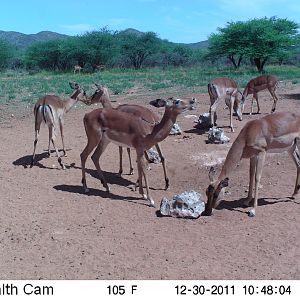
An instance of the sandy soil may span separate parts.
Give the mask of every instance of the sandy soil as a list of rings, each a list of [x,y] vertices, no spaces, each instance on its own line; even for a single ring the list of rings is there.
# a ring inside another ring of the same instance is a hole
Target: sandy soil
[[[138,193],[132,190],[137,175],[124,175],[121,179],[116,176],[118,169],[118,148],[111,143],[100,161],[111,188],[111,194],[106,193],[96,175],[92,161],[88,159],[87,183],[90,189],[89,195],[84,194],[81,184],[80,153],[87,142],[82,121],[84,113],[90,111],[93,107],[79,107],[72,110],[65,118],[65,131],[68,156],[63,159],[67,167],[65,171],[59,169],[55,155],[47,158],[45,152],[47,145],[47,129],[43,127],[37,150],[37,164],[32,168],[24,168],[30,161],[33,147],[34,125],[31,108],[21,112],[11,108],[1,108],[1,115],[6,117],[1,122],[0,181],[1,208],[0,227],[0,279],[300,279],[300,199],[290,200],[296,174],[295,166],[287,154],[271,154],[267,156],[260,189],[259,207],[255,218],[248,217],[246,209],[241,206],[247,194],[249,161],[243,160],[230,178],[230,183],[221,206],[211,217],[201,217],[195,220],[158,217],[157,212],[162,196],[171,197],[175,194],[193,189],[201,193],[205,200],[205,189],[209,183],[208,174],[209,165],[223,161],[232,142],[242,127],[248,120],[263,116],[271,110],[272,102],[268,93],[261,93],[260,98],[262,115],[245,116],[242,122],[234,120],[236,131],[233,135],[227,126],[223,129],[231,139],[230,144],[222,145],[205,144],[207,133],[193,129],[195,117],[208,110],[209,99],[207,94],[173,95],[181,97],[196,96],[199,101],[198,110],[179,116],[178,123],[185,132],[180,136],[169,136],[162,144],[170,179],[170,189],[165,192],[161,165],[152,165],[148,173],[151,192],[156,204],[156,209],[148,207],[146,201],[140,198]],[[299,100],[300,86],[282,85],[279,89],[280,99],[277,110],[299,111]],[[114,100],[121,102],[146,103],[157,96],[150,93],[146,95],[113,96]],[[218,110],[218,125],[223,126],[229,124],[228,110],[222,105]],[[125,172],[129,172],[128,161],[125,156]],[[250,99],[246,105],[246,113],[250,108]]]

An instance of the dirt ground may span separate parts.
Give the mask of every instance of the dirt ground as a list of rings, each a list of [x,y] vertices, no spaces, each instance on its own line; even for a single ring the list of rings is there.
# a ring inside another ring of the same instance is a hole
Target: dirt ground
[[[222,145],[206,144],[207,133],[194,129],[194,121],[200,113],[208,111],[209,98],[207,94],[172,95],[184,98],[195,96],[198,100],[197,110],[178,116],[178,123],[185,132],[179,136],[169,136],[161,145],[167,161],[167,169],[170,180],[170,189],[165,192],[161,165],[151,164],[148,177],[156,208],[152,208],[132,189],[137,175],[123,175],[121,179],[115,174],[118,170],[118,146],[110,144],[100,161],[111,188],[111,194],[106,193],[98,179],[91,158],[87,163],[87,182],[91,193],[84,195],[81,183],[80,153],[87,143],[82,121],[83,114],[97,107],[78,106],[68,113],[65,119],[65,139],[68,157],[62,158],[68,169],[60,170],[54,152],[50,158],[46,157],[48,130],[43,126],[37,150],[37,165],[27,169],[32,154],[34,134],[34,124],[31,107],[24,110],[2,106],[0,166],[0,249],[0,279],[300,279],[300,199],[290,200],[295,183],[296,169],[288,154],[268,154],[261,183],[259,205],[256,218],[250,218],[241,203],[247,194],[249,161],[243,160],[232,174],[223,202],[211,217],[203,216],[195,220],[156,216],[163,196],[169,197],[187,190],[195,190],[201,193],[206,202],[205,190],[209,183],[208,174],[209,166],[223,161],[233,140],[247,121],[270,113],[272,103],[270,94],[262,92],[260,98],[262,115],[245,115],[241,123],[234,117],[235,133],[231,134],[228,127],[224,127],[226,135],[231,138],[231,143]],[[300,85],[290,85],[286,83],[278,88],[280,99],[276,110],[299,111]],[[148,101],[156,98],[156,94],[138,94],[135,90],[127,96],[112,96],[113,100],[123,103],[137,103],[147,105]],[[223,103],[218,110],[218,126],[229,125],[228,111]],[[127,156],[124,160],[125,174],[129,170]],[[246,103],[245,113],[250,111],[250,96]],[[164,109],[156,109],[161,116]]]

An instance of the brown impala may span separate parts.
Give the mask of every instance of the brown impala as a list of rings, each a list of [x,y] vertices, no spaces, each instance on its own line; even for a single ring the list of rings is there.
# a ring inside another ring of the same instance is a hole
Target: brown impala
[[[220,174],[216,182],[212,175],[212,168],[209,175],[211,183],[207,189],[206,193],[208,200],[206,206],[206,214],[211,215],[213,208],[217,207],[219,203],[218,198],[221,190],[228,185],[229,178],[228,177],[232,171],[237,165],[242,158],[250,158],[250,173],[248,197],[245,202],[246,205],[249,205],[253,199],[253,188],[254,190],[254,203],[249,212],[249,216],[255,216],[255,211],[257,207],[258,195],[258,189],[262,173],[265,157],[267,152],[281,152],[288,151],[290,154],[296,166],[297,170],[296,184],[294,189],[293,196],[297,195],[300,188],[300,157],[297,143],[300,138],[300,115],[292,112],[278,112],[266,116],[260,119],[250,121],[245,125],[232,145],[228,153]]]
[[[229,78],[221,77],[222,78],[217,78],[212,81],[208,84],[208,91],[210,98],[210,114],[211,126],[215,126],[216,110],[221,101],[225,101],[226,105],[230,108],[230,127],[232,132],[234,132],[232,121],[233,110],[237,115],[239,121],[242,121],[242,107],[244,103],[244,98],[242,94],[238,89],[235,81]]]
[[[85,115],[84,120],[84,124],[88,140],[86,147],[81,154],[82,174],[82,182],[85,192],[88,192],[86,181],[85,169],[85,165],[87,158],[92,151],[95,150],[91,157],[99,174],[101,181],[107,192],[109,192],[109,188],[103,174],[99,164],[99,160],[107,145],[111,142],[123,147],[129,147],[136,150],[137,158],[139,192],[145,199],[149,201],[150,206],[154,206],[154,202],[150,195],[146,173],[145,171],[144,152],[167,137],[179,114],[188,109],[193,109],[196,100],[187,101],[171,98],[166,100],[162,99],[151,101],[151,104],[157,107],[165,107],[165,112],[160,122],[154,126],[150,134],[145,129],[144,124],[148,122],[131,114],[113,109],[97,109]],[[143,191],[143,185],[142,178],[143,176],[146,188],[146,196]]]
[[[153,112],[147,108],[139,105],[127,104],[122,104],[124,105],[119,105],[116,109],[123,112],[129,113],[146,121],[142,123],[146,132],[150,134],[155,124],[160,122],[159,117]],[[108,108],[113,109],[107,88],[101,86],[95,83],[97,89],[91,97],[87,97],[90,104],[97,103],[101,103],[104,108]],[[157,150],[160,157],[163,168],[165,181],[165,189],[168,189],[169,185],[169,180],[166,173],[165,159],[163,155],[159,144],[154,144]],[[119,145],[119,173],[120,177],[123,172],[122,162],[122,158],[123,148]],[[129,159],[130,167],[130,174],[133,174],[133,169],[132,165],[130,148],[127,146],[127,151]]]
[[[39,135],[41,123],[43,122],[48,125],[49,133],[48,154],[50,157],[50,143],[51,141],[58,157],[58,161],[61,167],[65,170],[65,167],[62,161],[57,148],[55,144],[56,134],[59,126],[61,135],[64,156],[66,156],[64,141],[63,129],[64,119],[64,115],[79,101],[85,102],[86,98],[85,91],[81,89],[77,83],[69,83],[71,87],[74,91],[68,100],[64,101],[57,96],[53,95],[47,95],[36,102],[35,107],[34,106],[35,128],[35,134],[34,149],[32,159],[31,168],[34,164],[35,153]]]
[[[260,111],[260,108],[258,100],[258,92],[267,89],[270,93],[274,101],[271,112],[272,113],[275,111],[278,98],[276,94],[276,89],[278,85],[278,81],[279,82],[277,77],[272,75],[263,75],[255,78],[249,81],[245,88],[243,92],[243,95],[245,99],[249,94],[253,94],[253,96],[251,102],[251,109],[250,116],[253,112],[253,107],[254,99],[256,100],[257,104],[257,112],[259,115]],[[243,105],[243,109],[244,111],[244,107]]]

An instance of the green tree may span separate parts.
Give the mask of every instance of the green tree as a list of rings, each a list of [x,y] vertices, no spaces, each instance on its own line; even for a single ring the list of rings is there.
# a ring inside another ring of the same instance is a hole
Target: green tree
[[[136,69],[140,69],[145,61],[149,56],[154,54],[158,52],[160,48],[161,40],[157,37],[155,33],[151,32],[139,34],[135,33],[119,33],[119,36],[118,36],[120,44],[122,55],[129,60],[132,66]]]
[[[34,44],[28,48],[25,54],[25,62],[28,68],[35,68],[37,67],[41,69],[52,70],[58,70],[60,67],[60,48],[61,40],[53,40],[46,42],[39,42]]]
[[[289,50],[292,45],[296,42],[297,38],[296,36],[299,25],[295,22],[274,17],[266,18],[254,19],[244,22],[229,22],[226,28],[218,28],[219,33],[211,35],[209,39],[211,55],[227,56],[231,61],[235,67],[239,67],[243,57],[247,56],[254,62],[259,72],[262,72],[267,61],[271,58],[276,57]]]
[[[6,41],[0,39],[0,68],[2,69],[7,67],[8,65],[9,60],[13,57],[13,52],[14,50],[12,45]]]

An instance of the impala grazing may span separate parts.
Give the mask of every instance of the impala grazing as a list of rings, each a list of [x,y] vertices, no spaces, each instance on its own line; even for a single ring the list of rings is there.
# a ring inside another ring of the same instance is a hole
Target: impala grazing
[[[150,195],[147,178],[145,170],[144,152],[163,140],[168,136],[171,129],[176,120],[177,116],[185,110],[192,109],[195,104],[195,100],[187,101],[171,98],[166,100],[162,99],[158,99],[150,102],[150,104],[159,107],[165,107],[165,111],[162,119],[159,123],[155,124],[150,134],[143,125],[149,123],[141,118],[128,113],[114,109],[97,109],[85,115],[84,120],[84,124],[88,141],[86,146],[81,154],[82,174],[82,182],[85,192],[88,192],[86,181],[85,166],[87,158],[92,151],[95,150],[91,157],[97,170],[102,183],[108,193],[109,189],[99,164],[99,160],[107,145],[112,142],[119,146],[135,148],[137,156],[138,178],[139,192],[144,198],[149,201],[150,206],[154,206],[154,202]],[[146,189],[146,196],[143,191],[143,186],[142,177],[144,178]]]
[[[83,68],[79,65],[75,65],[74,68],[74,75],[76,72],[80,73]]]
[[[233,111],[235,112],[239,120],[242,121],[242,107],[244,102],[244,98],[242,94],[238,89],[237,85],[235,81],[229,78],[221,77],[222,78],[217,78],[212,81],[208,84],[208,91],[210,98],[210,116],[211,126],[215,126],[215,122],[217,117],[216,110],[221,101],[225,101],[226,105],[230,108],[230,127],[232,132],[234,132],[232,120]]]
[[[260,112],[260,108],[258,100],[258,92],[264,90],[268,89],[272,97],[274,102],[272,108],[271,113],[275,112],[276,106],[276,104],[278,100],[278,98],[276,94],[276,89],[278,85],[279,81],[277,77],[272,75],[263,75],[255,78],[249,81],[245,88],[243,92],[243,95],[245,99],[249,94],[253,94],[253,96],[251,102],[251,109],[250,116],[253,112],[253,107],[254,99],[256,100],[257,104],[257,114],[261,113]],[[243,105],[243,109],[242,113],[244,111],[244,107]]]
[[[260,119],[250,121],[245,125],[232,145],[228,153],[220,174],[217,181],[214,180],[211,169],[209,176],[211,183],[207,189],[206,194],[208,199],[205,211],[207,215],[211,215],[213,208],[217,207],[220,201],[218,199],[221,190],[228,185],[229,180],[228,176],[242,158],[250,158],[249,187],[248,196],[245,202],[246,205],[250,205],[250,203],[253,199],[253,187],[254,189],[254,199],[253,206],[249,212],[249,216],[255,216],[255,211],[257,207],[258,195],[258,189],[261,178],[266,152],[281,152],[288,151],[290,154],[297,168],[297,176],[293,196],[297,195],[300,188],[300,157],[297,143],[300,137],[300,115],[289,112],[280,112],[268,115]]]
[[[61,167],[65,169],[64,165],[59,154],[58,150],[55,145],[55,142],[58,126],[60,129],[64,156],[66,156],[64,141],[63,129],[64,119],[64,115],[79,101],[86,102],[86,98],[85,91],[81,89],[77,83],[69,83],[71,88],[75,90],[68,100],[64,101],[57,96],[53,95],[47,95],[37,101],[34,108],[35,126],[35,134],[34,149],[32,158],[31,167],[34,165],[34,161],[36,149],[37,144],[40,130],[41,123],[44,122],[48,126],[49,132],[48,154],[50,157],[50,143],[51,141],[58,157],[58,161]]]
[[[119,105],[116,110],[128,113],[140,118],[143,120],[142,125],[146,133],[150,134],[155,124],[160,121],[159,117],[153,112],[147,108],[139,105],[133,105],[125,104],[123,105]],[[90,104],[97,103],[101,103],[104,108],[108,108],[113,109],[107,88],[101,86],[95,83],[97,89],[91,97],[87,97]],[[165,181],[165,189],[168,189],[169,185],[169,180],[166,173],[165,159],[163,155],[159,144],[154,144],[160,157],[163,168],[164,175]],[[123,172],[122,159],[123,148],[119,145],[119,173],[120,177]],[[127,146],[127,151],[129,159],[130,166],[130,170],[129,174],[133,174],[133,169],[132,165],[130,148]],[[145,151],[145,155],[147,159],[147,156]]]

